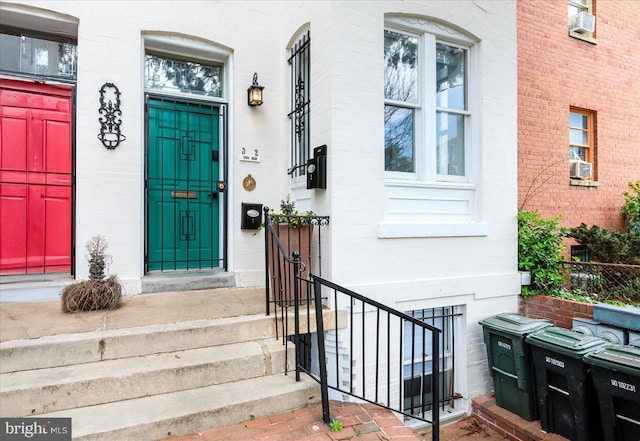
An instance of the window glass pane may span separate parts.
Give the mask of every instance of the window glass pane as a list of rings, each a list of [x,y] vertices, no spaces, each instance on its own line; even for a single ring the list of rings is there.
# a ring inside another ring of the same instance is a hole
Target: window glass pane
[[[149,88],[175,92],[186,93],[216,97],[222,97],[222,66],[204,65],[200,63],[163,58],[155,55],[145,54],[145,86]]]
[[[570,129],[570,144],[588,145],[588,132],[583,130]]]
[[[73,44],[15,35],[1,34],[0,39],[0,70],[54,77],[59,77],[75,79],[77,71],[77,46]]]
[[[414,110],[400,107],[387,105],[385,108],[385,171],[414,172],[415,155],[414,150]]]
[[[385,78],[385,98],[388,99],[402,101],[406,102],[417,103],[418,99],[418,38],[407,35],[385,30],[384,54],[385,60],[385,68],[384,72]]]
[[[570,149],[570,159],[573,160],[579,160],[586,161],[587,159],[587,150],[586,148],[571,146]]]
[[[570,248],[571,260],[573,261],[590,262],[588,246],[583,245],[572,245]]]
[[[412,413],[417,413],[430,410],[433,404],[433,399],[431,391],[432,371],[432,334],[427,331],[423,337],[421,329],[410,322],[404,321],[403,329],[403,410]],[[440,402],[451,400],[450,394],[453,383],[453,357],[454,347],[453,320],[454,316],[452,307],[408,311],[406,314],[442,330],[440,353],[438,362],[440,374],[439,385],[440,394],[439,398]]]
[[[576,113],[570,113],[570,127],[573,128],[578,128],[585,129],[585,131],[588,127],[588,120],[587,115],[580,114]]]
[[[436,43],[436,107],[466,110],[465,89],[465,50],[461,48],[455,47],[440,43]]]
[[[15,72],[20,72],[20,47],[21,45],[20,36],[3,34],[0,34],[0,55],[0,70]]]
[[[464,116],[442,112],[437,112],[436,117],[436,127],[437,137],[436,144],[437,166],[437,173],[443,175],[465,176],[465,151]]]

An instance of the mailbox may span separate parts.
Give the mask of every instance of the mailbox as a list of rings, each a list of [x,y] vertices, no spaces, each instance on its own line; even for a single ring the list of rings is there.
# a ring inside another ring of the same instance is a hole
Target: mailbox
[[[313,149],[314,156],[307,161],[306,169],[307,185],[307,189],[314,189],[318,188],[322,189],[326,189],[326,178],[327,172],[326,168],[327,148],[326,144]]]
[[[241,207],[241,229],[252,230],[258,230],[262,222],[262,204],[242,203]]]

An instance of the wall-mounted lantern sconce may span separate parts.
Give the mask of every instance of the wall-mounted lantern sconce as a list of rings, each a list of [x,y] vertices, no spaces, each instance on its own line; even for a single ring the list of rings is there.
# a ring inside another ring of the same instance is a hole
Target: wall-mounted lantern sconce
[[[258,84],[258,77],[257,73],[254,73],[252,85],[247,89],[248,95],[248,106],[260,106],[263,102],[263,92],[264,87]]]

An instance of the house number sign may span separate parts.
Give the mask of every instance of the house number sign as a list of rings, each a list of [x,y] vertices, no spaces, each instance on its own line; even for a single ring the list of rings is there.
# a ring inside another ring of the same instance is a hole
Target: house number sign
[[[119,90],[115,84],[107,82],[100,88],[100,101],[99,116],[98,120],[100,124],[100,132],[97,137],[107,149],[114,149],[127,138],[121,133],[120,126],[122,122],[121,118],[122,112],[120,108],[121,103]]]

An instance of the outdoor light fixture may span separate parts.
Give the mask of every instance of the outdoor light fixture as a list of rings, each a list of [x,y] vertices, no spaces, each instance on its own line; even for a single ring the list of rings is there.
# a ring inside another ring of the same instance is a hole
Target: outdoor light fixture
[[[263,95],[262,90],[263,92],[264,87],[258,84],[258,77],[257,73],[254,73],[252,85],[247,89],[248,95],[248,106],[260,106],[263,102]]]

